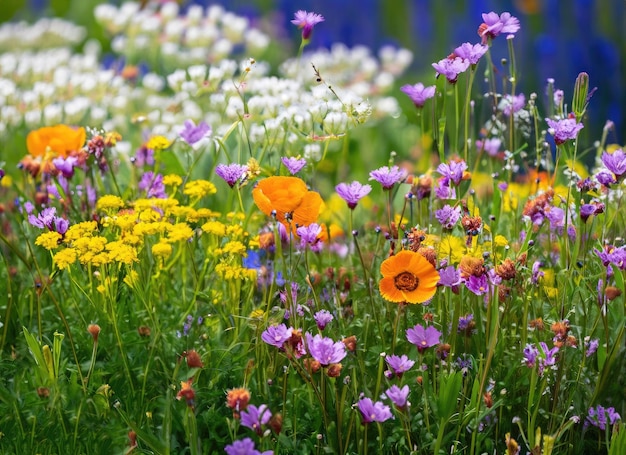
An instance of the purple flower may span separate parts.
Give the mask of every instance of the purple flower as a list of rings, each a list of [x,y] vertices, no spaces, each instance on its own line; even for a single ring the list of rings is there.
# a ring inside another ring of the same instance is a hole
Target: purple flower
[[[336,186],[335,189],[338,195],[347,202],[349,208],[353,210],[356,206],[359,200],[366,196],[370,192],[372,188],[369,184],[364,185],[355,180],[351,184],[341,183]]]
[[[594,215],[596,208],[596,206],[592,204],[582,204],[580,207],[580,213],[581,219],[585,222],[590,216]]]
[[[312,251],[319,252],[324,244],[321,241],[318,237],[322,231],[322,227],[316,223],[311,223],[310,225],[298,227],[296,230],[297,235],[300,237],[300,244],[301,248],[306,248],[307,245],[309,245]]]
[[[537,358],[539,354],[537,347],[533,344],[527,344],[523,350],[524,362],[527,366],[531,368],[535,366]]]
[[[487,293],[489,289],[488,277],[484,274],[480,276],[470,275],[469,277],[465,282],[466,288],[478,296],[483,295]]]
[[[312,33],[313,27],[317,24],[322,22],[325,20],[322,15],[302,10],[298,10],[295,14],[294,19],[290,22],[295,25],[302,30],[302,41],[308,41]]]
[[[494,12],[482,14],[483,23],[479,28],[479,34],[485,43],[487,38],[494,38],[502,33],[507,34],[515,34],[520,28],[519,20],[508,12],[505,12],[500,15]]]
[[[186,120],[184,123],[184,127],[179,132],[179,136],[187,143],[192,146],[198,143],[203,139],[211,135],[212,129],[206,122],[202,121],[196,126],[192,120]]]
[[[595,176],[596,180],[602,185],[606,187],[610,187],[613,184],[617,183],[617,180],[613,172],[612,172],[607,169],[600,169]]]
[[[452,288],[454,292],[456,287],[457,291],[461,281],[460,274],[453,265],[451,265],[439,270],[440,279],[438,284],[448,287]]]
[[[393,417],[391,413],[390,408],[379,401],[374,403],[370,398],[361,398],[357,404],[362,416],[362,423],[367,424],[373,422],[383,422]]]
[[[617,413],[613,407],[605,408],[599,404],[596,408],[589,408],[588,415],[585,420],[585,427],[592,425],[597,427],[601,430],[606,430],[606,424],[614,425],[618,420],[621,420],[621,416]]]
[[[539,279],[540,278],[544,276],[544,272],[540,270],[541,265],[542,265],[541,261],[535,261],[532,266],[532,270],[531,281],[533,284],[537,284]]]
[[[281,157],[281,161],[292,175],[297,174],[307,163],[304,158],[286,157]]]
[[[154,150],[146,148],[143,144],[136,152],[134,157],[132,159],[133,163],[138,167],[142,167],[145,165],[149,166],[153,166],[155,162],[154,157]]]
[[[69,227],[69,221],[63,218],[59,217],[55,217],[54,222],[54,228],[53,230],[62,235],[66,233]]]
[[[75,156],[68,156],[67,158],[59,157],[53,159],[52,162],[57,170],[67,179],[71,178],[74,174],[74,169],[77,164],[78,160]]]
[[[407,95],[408,95],[411,100],[417,108],[422,108],[427,100],[431,98],[435,95],[436,88],[434,85],[426,87],[420,82],[414,85],[404,85],[399,89]]]
[[[472,326],[473,317],[474,319],[473,314],[467,314],[467,315],[459,317],[457,331],[458,333],[462,333],[465,332],[469,334],[471,332],[473,325]]]
[[[432,326],[424,327],[418,324],[414,327],[406,330],[407,340],[416,346],[420,354],[424,352],[428,348],[439,344],[440,342],[441,332]]]
[[[453,207],[447,204],[441,209],[435,211],[435,216],[442,226],[444,228],[449,230],[453,229],[456,224],[461,217],[461,207]]]
[[[548,211],[546,212],[546,216],[550,223],[550,229],[553,231],[557,231],[557,233],[561,234],[565,221],[565,211],[558,207],[550,207]]]
[[[489,156],[493,157],[497,156],[500,150],[501,144],[501,139],[497,138],[492,138],[490,139],[485,139],[476,141],[476,145],[477,149],[485,151]]]
[[[385,359],[390,368],[391,368],[397,377],[401,377],[403,373],[407,371],[412,368],[415,363],[414,361],[409,359],[406,355],[399,356],[395,355],[387,355]]]
[[[472,65],[477,64],[479,59],[487,52],[489,46],[482,44],[475,44],[473,45],[467,41],[453,51],[456,56],[466,60]]]
[[[225,446],[224,451],[229,455],[273,455],[273,451],[266,451],[262,453],[255,449],[255,445],[251,438],[245,438],[242,440],[238,440],[229,445]]]
[[[385,393],[386,397],[390,399],[395,406],[401,409],[405,408],[408,403],[407,399],[410,391],[408,385],[405,385],[401,388],[396,385],[392,385]]]
[[[401,182],[406,176],[406,172],[395,165],[391,167],[384,166],[370,172],[370,180],[375,180],[380,183],[385,190],[391,189],[395,184]]]
[[[604,150],[601,157],[601,159],[604,165],[607,169],[613,173],[618,181],[626,174],[626,155],[621,147],[620,149],[616,149],[613,153],[608,153]]]
[[[54,230],[54,223],[56,211],[55,207],[44,208],[39,214],[36,218],[33,214],[29,214],[28,219],[29,223],[33,226],[42,229],[47,228],[50,230]]]
[[[145,191],[147,198],[159,198],[163,199],[168,197],[165,191],[165,186],[163,183],[163,176],[160,174],[155,174],[150,171],[144,173],[138,185],[138,189],[141,191]]]
[[[5,176],[5,172],[4,169],[0,168],[0,180],[3,180],[1,179]]]
[[[262,340],[266,343],[274,346],[281,349],[284,343],[291,338],[293,329],[291,328],[287,328],[285,324],[281,324],[279,325],[275,325],[269,326],[266,330],[262,332],[261,336]]]
[[[459,57],[452,58],[446,57],[438,62],[431,65],[437,71],[437,76],[441,75],[445,76],[449,83],[453,84],[457,82],[458,75],[464,72],[469,68],[470,64],[469,60],[466,60]]]
[[[499,105],[500,110],[502,111],[504,115],[509,116],[523,109],[526,103],[524,94],[519,94],[514,96],[506,95],[502,100]]]
[[[456,199],[456,192],[455,188],[450,186],[446,178],[440,178],[437,183],[435,187],[435,196],[439,199],[445,200],[452,199]]]
[[[437,171],[444,177],[443,181],[447,184],[452,181],[456,186],[460,183],[463,178],[464,173],[468,167],[465,161],[461,160],[459,161],[452,161],[448,164],[444,163],[439,164]]]
[[[556,345],[552,348],[550,350],[545,342],[540,342],[539,344],[543,352],[543,356],[539,359],[539,375],[542,376],[544,371],[546,367],[551,367],[555,365],[556,361],[556,355],[559,349]]]
[[[585,357],[589,357],[594,354],[597,350],[599,346],[599,339],[595,338],[597,339],[590,339],[585,342]]]
[[[340,363],[342,359],[346,356],[345,345],[342,341],[335,342],[330,338],[324,337],[319,334],[312,336],[307,332],[306,334],[306,338],[308,349],[312,357],[323,365],[325,366],[334,363]]]
[[[241,425],[249,428],[255,431],[259,435],[263,434],[262,426],[268,423],[272,415],[267,405],[263,404],[257,408],[255,405],[249,405],[246,410],[241,412]]]
[[[225,165],[227,164],[219,164],[216,166],[215,173],[220,177],[226,181],[231,188],[244,176],[248,169],[248,166],[235,163]]]
[[[324,330],[327,324],[329,323],[334,319],[332,314],[327,310],[323,309],[315,313],[314,318],[314,319],[319,330]]]
[[[575,118],[569,118],[558,120],[554,120],[547,118],[546,121],[549,127],[549,131],[554,137],[555,143],[558,145],[562,144],[568,140],[572,139],[576,139],[579,131],[583,128],[583,124],[579,122],[577,123]]]

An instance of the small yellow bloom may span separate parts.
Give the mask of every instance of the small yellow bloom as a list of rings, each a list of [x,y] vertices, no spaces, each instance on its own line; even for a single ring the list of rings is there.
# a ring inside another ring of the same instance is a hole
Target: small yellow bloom
[[[150,138],[146,144],[146,148],[154,150],[162,150],[166,149],[171,145],[171,141],[165,137],[161,135],[157,135]]]
[[[124,202],[119,196],[111,195],[104,195],[98,199],[96,205],[96,209],[105,211],[110,210],[118,210],[124,206]]]
[[[226,226],[222,222],[216,221],[208,221],[201,227],[204,232],[215,235],[219,237],[224,237],[226,234]]]
[[[64,237],[65,242],[69,242],[85,237],[91,236],[97,229],[97,223],[94,221],[85,221],[70,226]]]
[[[59,245],[62,236],[59,233],[52,231],[41,234],[36,238],[35,244],[43,247],[48,250],[56,249]]]
[[[63,270],[67,268],[76,261],[77,257],[77,252],[72,248],[67,248],[60,251],[53,256],[53,263],[57,266],[59,270]]]
[[[152,246],[151,250],[153,255],[157,257],[160,257],[164,259],[168,258],[172,253],[172,247],[170,244],[163,241],[160,241]]]
[[[205,180],[200,179],[198,180],[189,181],[184,188],[183,193],[193,198],[201,198],[208,195],[214,194],[218,191],[215,186],[212,182]]]
[[[163,184],[167,186],[177,187],[181,185],[183,181],[181,177],[179,175],[175,174],[169,174],[163,177]]]
[[[224,245],[223,249],[223,253],[226,254],[245,256],[247,255],[246,250],[247,252],[246,246],[242,243],[238,241],[230,241]]]
[[[185,223],[178,223],[174,225],[170,229],[168,236],[168,240],[172,242],[186,241],[194,237],[194,233],[190,226]]]
[[[129,286],[129,287],[134,288],[138,285],[139,276],[137,272],[134,270],[130,270],[124,278],[123,282]]]
[[[496,235],[494,240],[494,244],[498,247],[508,246],[508,241],[505,236],[500,235]]]
[[[138,261],[137,253],[136,249],[129,245],[121,241],[115,241],[109,242],[106,246],[107,251],[108,249],[110,260],[128,265]]]

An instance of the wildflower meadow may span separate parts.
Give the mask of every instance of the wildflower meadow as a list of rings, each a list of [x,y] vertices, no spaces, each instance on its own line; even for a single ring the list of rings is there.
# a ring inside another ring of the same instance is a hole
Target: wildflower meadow
[[[540,92],[522,93],[519,81],[533,71],[516,60],[516,39],[526,31],[516,16],[506,11],[485,11],[467,19],[472,32],[418,74],[410,72],[417,53],[399,46],[311,46],[331,12],[290,10],[291,34],[280,39],[224,7],[147,1],[98,4],[91,13],[103,35],[96,41],[83,26],[56,17],[0,24],[0,454],[527,454],[626,454],[626,305],[626,219],[622,204],[626,188],[626,152],[612,118],[592,119],[605,125],[597,138],[584,134],[596,93],[607,90],[584,72],[570,74],[567,80],[546,79]]]

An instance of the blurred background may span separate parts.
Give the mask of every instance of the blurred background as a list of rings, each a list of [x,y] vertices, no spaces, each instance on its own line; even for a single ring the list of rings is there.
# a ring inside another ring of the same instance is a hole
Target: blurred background
[[[583,139],[599,138],[607,119],[615,122],[615,129],[609,134],[609,142],[625,143],[626,77],[624,63],[626,56],[626,0],[302,0],[178,0],[184,8],[192,3],[204,5],[218,3],[233,12],[250,18],[253,23],[285,45],[285,49],[293,55],[299,44],[299,33],[290,22],[296,10],[301,9],[317,12],[325,17],[325,22],[315,28],[309,49],[341,42],[349,46],[363,44],[375,50],[388,43],[410,49],[414,54],[414,63],[401,82],[414,83],[421,81],[432,84],[434,73],[430,65],[446,56],[457,46],[466,41],[474,43],[479,41],[476,31],[482,21],[481,13],[492,11],[500,13],[507,11],[519,18],[522,26],[514,41],[519,79],[519,91],[544,95],[547,78],[554,78],[556,88],[564,90],[566,102],[570,103],[575,78],[582,70],[590,74],[590,88],[597,87],[589,105],[587,123]],[[95,25],[92,10],[101,0],[0,0],[0,21],[33,20],[46,14],[68,19],[87,27],[90,36],[101,40],[106,48],[106,41],[102,31]],[[494,62],[507,55],[494,55]],[[108,3],[120,4],[121,0],[112,0]]]

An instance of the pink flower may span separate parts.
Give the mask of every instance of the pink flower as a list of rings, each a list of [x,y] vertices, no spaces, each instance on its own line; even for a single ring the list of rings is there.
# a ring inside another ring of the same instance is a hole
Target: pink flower
[[[414,85],[404,85],[399,89],[406,94],[411,100],[417,108],[421,108],[425,105],[426,100],[432,98],[435,94],[436,89],[434,85],[426,87],[422,83],[418,83]]]
[[[322,15],[302,10],[299,10],[295,13],[294,18],[291,22],[295,25],[302,29],[302,40],[308,41],[312,33],[313,27],[317,24],[325,20]]]
[[[469,68],[470,64],[469,60],[460,57],[456,57],[452,58],[446,57],[438,62],[431,65],[436,71],[438,75],[444,75],[448,81],[453,84],[457,82],[458,75],[464,72]]]
[[[583,128],[583,124],[579,122],[577,123],[575,118],[569,118],[558,120],[553,120],[549,118],[545,120],[550,128],[549,132],[553,134],[556,145],[562,144],[568,140],[572,139],[576,139],[579,131]]]
[[[520,24],[518,19],[507,12],[505,12],[500,15],[494,12],[482,13],[483,23],[479,26],[478,33],[482,38],[484,44],[488,38],[494,38],[501,34],[507,34],[514,35],[520,28]]]

